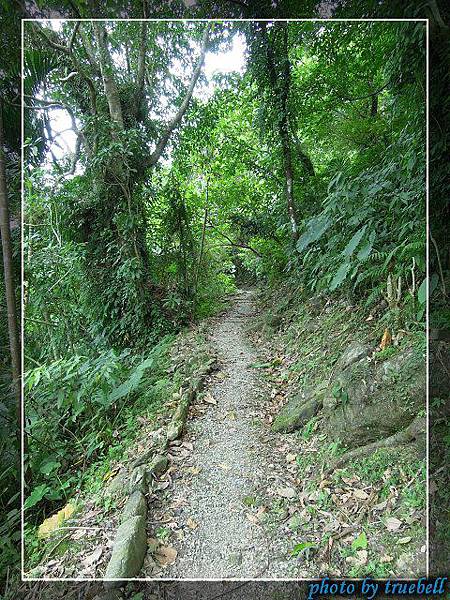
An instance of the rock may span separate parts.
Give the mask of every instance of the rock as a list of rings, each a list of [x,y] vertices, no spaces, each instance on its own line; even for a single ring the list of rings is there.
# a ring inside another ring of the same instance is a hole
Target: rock
[[[120,525],[117,531],[110,561],[107,567],[104,579],[115,580],[117,581],[104,581],[105,590],[120,587],[123,579],[136,577],[141,569],[145,556],[147,548],[147,541],[145,520],[143,516],[137,516],[129,519]]]
[[[121,470],[111,481],[106,489],[106,494],[113,496],[122,496],[126,494],[128,486],[127,487],[128,474],[125,470]]]
[[[354,363],[359,361],[367,356],[370,352],[371,348],[368,344],[364,344],[359,342],[352,342],[347,348],[341,356],[335,366],[334,371],[336,372],[344,370]]]
[[[185,392],[181,398],[176,410],[168,427],[167,432],[167,440],[172,441],[179,438],[181,435],[187,418],[189,406],[191,401],[195,395],[195,391],[191,389]]]
[[[327,418],[323,421],[331,439],[339,439],[351,448],[373,442],[390,436],[409,425],[421,409],[425,409],[426,376],[424,353],[415,348],[406,348],[387,360],[377,364],[363,359],[353,363],[337,375],[331,386],[323,405]]]
[[[148,468],[149,472],[150,473],[157,476],[163,473],[167,470],[169,463],[167,456],[163,455],[156,455],[153,459]]]
[[[181,436],[183,430],[184,424],[183,422],[171,422],[168,427],[167,432],[167,440],[169,441],[173,441],[177,439]]]
[[[132,517],[139,516],[146,518],[147,510],[147,505],[145,497],[141,491],[137,490],[132,493],[124,507],[121,518],[121,522],[125,521]]]
[[[147,492],[147,471],[145,465],[137,466],[133,471],[131,476],[129,488],[129,492],[132,493],[137,490],[144,494]]]
[[[323,397],[321,394],[316,395],[309,393],[295,396],[283,407],[275,419],[272,425],[273,432],[282,432],[289,433],[299,428],[309,421],[314,416],[315,416],[322,405]]]

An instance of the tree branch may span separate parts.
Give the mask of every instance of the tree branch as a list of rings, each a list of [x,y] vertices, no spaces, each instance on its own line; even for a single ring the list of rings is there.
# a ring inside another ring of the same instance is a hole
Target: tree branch
[[[192,96],[195,85],[199,77],[204,61],[211,29],[211,25],[209,23],[205,29],[203,36],[200,56],[197,64],[194,70],[190,83],[183,101],[174,117],[169,123],[156,146],[155,150],[150,156],[147,163],[147,166],[153,166],[157,163],[161,156],[173,131],[181,121],[186,111]]]
[[[256,249],[247,244],[235,242],[227,235],[224,233],[216,226],[208,220],[208,226],[216,231],[229,242],[229,246],[241,248],[250,250],[252,252],[261,259],[263,256]]]
[[[339,94],[341,99],[345,101],[353,102],[354,101],[366,99],[376,96],[386,89],[389,85],[389,82],[385,83],[382,87],[371,93],[361,96],[355,97],[351,97],[340,94]]]

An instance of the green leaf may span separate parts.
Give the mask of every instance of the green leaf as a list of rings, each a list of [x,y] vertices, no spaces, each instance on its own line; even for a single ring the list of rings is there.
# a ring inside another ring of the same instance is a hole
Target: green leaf
[[[333,291],[344,281],[350,269],[351,265],[349,262],[345,262],[340,266],[331,283],[329,288],[332,292]]]
[[[332,224],[332,222],[327,215],[319,215],[319,216],[311,218],[307,224],[307,230],[302,234],[297,242],[296,247],[298,251],[302,251],[308,247],[311,243],[319,240],[322,236],[329,228]]]
[[[419,288],[418,291],[417,295],[419,303],[423,305],[426,303],[427,285],[427,278],[425,278]]]
[[[296,545],[291,552],[292,557],[293,556],[297,556],[304,551],[310,548],[314,548],[318,546],[312,542],[303,542]]]
[[[47,475],[48,475],[53,471],[58,468],[61,464],[60,462],[49,460],[51,461],[45,462],[43,463],[39,469],[42,474]]]
[[[357,258],[362,262],[364,262],[370,255],[372,250],[375,237],[375,232],[371,232],[369,239],[360,249],[357,254]]]
[[[26,499],[23,506],[24,510],[28,509],[34,506],[41,501],[46,494],[50,490],[48,486],[43,484],[34,488],[32,492]]]
[[[352,549],[356,550],[359,549],[366,549],[368,545],[366,534],[363,530],[358,537],[352,542]]]
[[[350,240],[345,248],[342,253],[345,256],[351,256],[351,255],[359,244],[366,230],[367,226],[368,225],[365,225],[355,233]]]

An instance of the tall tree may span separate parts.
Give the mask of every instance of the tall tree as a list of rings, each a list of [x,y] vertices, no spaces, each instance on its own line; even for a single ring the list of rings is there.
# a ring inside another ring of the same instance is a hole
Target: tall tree
[[[21,371],[20,362],[20,345],[16,304],[15,289],[13,271],[13,264],[8,197],[8,191],[6,175],[5,142],[3,124],[3,102],[0,96],[0,228],[2,243],[5,292],[6,297],[8,329],[13,383],[18,400],[20,404],[20,375]],[[20,407],[18,405],[18,414],[21,414]]]

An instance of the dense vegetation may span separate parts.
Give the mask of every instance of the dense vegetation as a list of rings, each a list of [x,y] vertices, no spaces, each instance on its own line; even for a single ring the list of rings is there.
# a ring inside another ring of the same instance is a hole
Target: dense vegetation
[[[309,141],[305,126],[302,132],[297,124],[303,146],[306,147],[315,168],[314,176],[306,182],[299,184],[298,179],[307,177],[303,170],[305,162],[297,156],[294,158],[294,171],[297,169],[302,174],[297,176],[296,206],[298,207],[302,226],[299,232],[308,234],[301,243],[306,242],[305,252],[297,253],[289,234],[289,222],[285,208],[285,197],[283,193],[284,181],[279,179],[280,174],[284,175],[281,142],[277,141],[278,151],[275,153],[270,136],[277,134],[268,130],[274,125],[270,117],[266,119],[266,128],[264,130],[264,118],[256,106],[256,114],[244,106],[244,111],[255,117],[250,119],[252,127],[248,137],[258,136],[258,150],[265,152],[269,148],[271,153],[266,156],[262,152],[255,152],[259,160],[248,168],[250,175],[261,174],[260,167],[265,168],[266,175],[262,181],[255,177],[252,180],[255,186],[255,195],[258,186],[265,185],[268,189],[264,189],[265,205],[262,199],[258,200],[264,207],[271,205],[271,212],[267,214],[273,219],[264,224],[267,215],[264,209],[255,223],[241,227],[239,211],[228,210],[226,221],[220,221],[220,233],[212,227],[217,222],[213,221],[208,225],[208,244],[204,251],[219,252],[216,256],[216,270],[210,276],[203,272],[203,268],[199,268],[199,277],[204,277],[203,296],[201,286],[193,273],[192,265],[187,269],[188,276],[198,284],[195,293],[183,286],[181,270],[184,267],[178,230],[178,240],[176,239],[177,233],[170,233],[170,229],[162,217],[169,213],[164,211],[164,197],[167,203],[166,193],[172,187],[187,190],[186,176],[177,173],[177,186],[168,185],[169,178],[175,175],[175,171],[182,163],[183,148],[180,148],[180,159],[172,161],[171,169],[166,170],[166,165],[157,173],[146,174],[144,188],[152,186],[153,196],[162,207],[161,220],[153,224],[153,235],[155,235],[158,225],[162,240],[164,237],[165,251],[161,254],[159,245],[152,245],[147,240],[146,248],[154,263],[151,264],[156,269],[152,272],[152,303],[158,311],[153,323],[160,323],[159,315],[164,315],[165,321],[159,332],[152,331],[153,337],[140,348],[138,352],[134,351],[129,364],[120,364],[116,374],[122,369],[121,374],[114,383],[108,380],[107,385],[112,389],[118,383],[127,381],[127,373],[131,373],[133,361],[136,366],[140,362],[139,351],[143,359],[149,354],[146,351],[165,331],[178,329],[180,321],[185,322],[189,319],[202,316],[213,310],[224,289],[228,289],[235,268],[249,276],[249,273],[263,280],[270,278],[275,280],[289,272],[294,279],[306,286],[317,286],[316,289],[327,289],[336,278],[341,266],[342,268],[336,281],[339,286],[335,293],[356,294],[356,298],[371,302],[370,292],[380,295],[386,287],[387,275],[393,269],[400,269],[391,277],[394,278],[402,272],[409,274],[413,256],[423,256],[420,248],[421,229],[411,236],[401,249],[394,250],[395,241],[403,242],[405,238],[401,237],[397,226],[400,221],[387,223],[384,232],[377,230],[376,226],[384,225],[379,214],[375,213],[375,217],[380,217],[378,223],[369,223],[370,226],[361,235],[362,239],[368,235],[367,241],[370,241],[370,233],[375,229],[378,239],[366,263],[361,262],[361,257],[358,257],[364,241],[356,239],[359,242],[347,262],[345,255],[339,256],[339,251],[345,249],[354,234],[359,232],[357,224],[351,232],[347,226],[335,232],[336,239],[330,245],[333,250],[329,257],[322,254],[323,266],[318,259],[320,256],[317,245],[331,242],[332,229],[325,231],[321,239],[314,240],[315,225],[320,234],[320,225],[326,226],[326,218],[335,212],[336,206],[324,211],[319,200],[328,196],[327,186],[341,171],[343,176],[337,178],[337,185],[330,187],[331,194],[340,194],[335,196],[335,202],[345,199],[338,207],[342,210],[343,219],[341,222],[346,223],[345,214],[353,216],[347,185],[350,183],[350,178],[358,179],[366,171],[370,175],[372,169],[372,177],[378,167],[381,174],[383,164],[386,168],[390,163],[389,154],[384,151],[391,147],[391,167],[398,178],[402,179],[403,190],[412,196],[421,194],[406,176],[402,178],[401,173],[406,174],[405,168],[409,159],[403,164],[403,170],[397,168],[400,157],[394,153],[393,143],[401,144],[401,131],[405,129],[404,136],[410,135],[416,144],[421,147],[421,135],[413,125],[402,128],[401,120],[415,119],[421,124],[422,122],[417,106],[414,107],[414,98],[418,99],[421,87],[419,80],[412,75],[410,81],[405,84],[395,83],[395,77],[388,77],[389,86],[380,92],[380,104],[376,121],[384,125],[389,134],[389,143],[378,143],[385,133],[381,126],[379,131],[371,130],[372,138],[368,127],[372,121],[367,118],[372,106],[371,98],[362,98],[353,102],[346,100],[338,92],[355,91],[363,84],[355,79],[352,82],[352,90],[333,89],[333,82],[314,79],[311,64],[301,77],[295,76],[295,56],[294,39],[290,50],[292,72],[294,74],[289,92],[291,107],[296,101],[295,118],[301,121],[299,109],[302,104],[305,107],[307,98],[301,96],[301,79],[308,71],[314,85],[326,86],[331,93],[326,102],[324,98],[309,98],[322,106],[322,119],[316,118],[317,129],[309,129]],[[95,293],[86,279],[86,257],[82,241],[81,244],[76,231],[71,230],[69,224],[75,215],[71,212],[70,195],[72,193],[72,200],[77,193],[83,198],[84,190],[91,190],[89,183],[94,181],[93,170],[89,170],[86,158],[82,156],[84,175],[80,176],[80,180],[67,181],[62,187],[60,181],[56,184],[59,171],[56,169],[56,177],[52,175],[52,180],[39,174],[39,169],[33,168],[28,183],[29,197],[36,199],[34,208],[29,207],[30,214],[26,220],[36,219],[36,225],[43,214],[45,217],[42,228],[31,226],[29,229],[34,234],[28,237],[28,244],[35,237],[29,250],[31,268],[29,270],[30,289],[33,289],[33,277],[35,282],[35,293],[42,293],[41,304],[43,304],[43,288],[36,286],[39,276],[46,274],[42,263],[41,266],[33,258],[40,257],[48,262],[54,273],[66,274],[64,267],[72,264],[70,256],[73,257],[76,267],[70,273],[70,281],[64,279],[57,285],[63,284],[63,289],[51,289],[47,302],[51,303],[50,316],[52,317],[48,322],[43,315],[42,305],[38,310],[38,296],[28,301],[29,321],[27,326],[27,337],[31,345],[28,352],[28,367],[30,368],[30,382],[36,374],[33,376],[33,360],[37,361],[45,370],[58,369],[57,359],[69,361],[76,355],[86,359],[86,364],[107,356],[112,346],[116,346],[114,335],[108,330],[99,328],[98,312],[95,310]],[[437,218],[433,221],[434,234],[441,253],[444,276],[448,262],[445,248],[445,221],[449,210],[441,200],[443,194],[445,197],[446,177],[444,167],[434,176],[442,162],[443,153],[445,153],[445,125],[448,113],[448,106],[439,94],[446,91],[446,77],[449,75],[441,68],[445,63],[446,44],[432,45],[432,62],[439,67],[432,72],[433,112],[437,117],[431,122],[431,133],[432,133],[432,207]],[[7,158],[9,161],[7,170],[9,184],[10,204],[16,219],[19,212],[15,193],[17,190],[16,170],[14,164],[17,163],[17,148],[14,145],[19,127],[10,127],[10,124],[18,122],[19,110],[14,111],[12,103],[2,110],[8,110],[8,117],[3,119],[8,130],[6,139]],[[407,304],[407,310],[402,312],[400,318],[406,320],[410,327],[415,327],[418,320],[420,321],[421,304],[418,298],[405,294],[404,280],[402,286],[402,304]],[[199,215],[205,217],[204,206],[197,206],[197,215],[189,215],[194,234],[197,254],[200,254],[202,224],[204,223]],[[255,75],[251,79],[254,90],[267,90],[270,82],[264,81],[265,70],[260,70],[261,76],[257,76],[258,57],[249,62],[247,81],[250,79],[250,71],[254,69]],[[30,147],[37,149],[39,159],[34,162],[38,165],[43,156],[43,140],[45,137],[33,128],[36,125],[29,124],[33,132],[28,136]],[[187,131],[190,126],[195,131],[195,125],[191,123],[197,110],[200,114],[202,107],[196,107],[192,101],[183,122],[183,128],[178,129],[178,135],[188,137]],[[432,282],[435,294],[431,300],[445,299],[445,289],[441,281],[438,283],[439,271],[436,256],[432,250],[432,260],[437,275]],[[438,8],[428,15],[432,17],[432,39],[438,40],[445,30]],[[415,6],[412,14],[410,5],[390,3],[389,16],[416,16]],[[68,16],[103,16],[99,14],[90,13],[89,2],[74,13],[74,3],[68,3],[62,9]],[[12,43],[9,37],[3,48],[8,48],[11,54],[9,81],[13,81],[18,71],[13,65],[19,46]],[[40,504],[40,511],[35,513],[34,520],[37,522],[41,518],[43,511],[50,512],[58,505],[58,498],[48,498]],[[383,2],[375,6],[367,2],[367,15],[386,16]],[[261,94],[249,92],[250,85],[240,83],[248,95],[248,106],[260,104]],[[341,65],[340,77],[332,75],[335,83],[342,84],[347,76],[347,67],[352,68],[351,60],[348,65]],[[62,230],[55,229],[56,233],[49,233],[56,223],[50,219],[46,208],[57,208],[55,216]],[[392,67],[399,66],[393,53],[391,62],[383,62],[380,73],[386,74]],[[351,3],[344,3],[343,9],[337,9],[344,16],[357,16]],[[17,85],[11,84],[9,88],[3,87],[6,96],[11,102],[17,95]],[[3,474],[6,490],[9,488],[14,472],[9,465]],[[416,264],[416,292],[423,278],[423,264]],[[422,175],[420,173],[420,159],[409,167],[418,181]],[[5,390],[9,387],[9,364],[2,364],[2,375],[4,374]],[[252,245],[253,250],[241,250],[235,247],[227,250],[222,244]],[[219,95],[226,99],[226,93],[217,89],[209,108],[212,108],[215,103],[220,104]],[[235,152],[236,148],[230,150],[231,158],[242,164],[247,157]],[[72,97],[66,101],[76,109],[77,120],[82,121],[80,108]],[[257,15],[270,15],[270,9],[262,5],[255,8]],[[406,57],[408,44],[400,44],[397,58]],[[436,322],[441,325],[446,321],[446,312],[441,310],[436,316]],[[295,16],[312,16],[310,11],[313,8],[305,5],[304,14],[298,14],[298,7],[294,7]],[[207,278],[212,275],[218,284],[212,296],[208,283],[211,281]],[[6,347],[6,321],[2,318],[2,346]],[[392,111],[390,115],[396,115],[395,127],[391,128],[387,111],[390,104]],[[306,225],[313,216],[323,212],[323,221]],[[228,84],[229,98],[236,98],[235,82]],[[340,124],[342,133],[339,141],[334,129],[327,124]],[[311,33],[308,40],[298,45],[312,48],[315,42]],[[218,269],[223,265],[222,257],[226,257],[227,271],[224,278]],[[49,397],[57,398],[57,392],[49,388],[40,388],[44,396],[46,393],[55,395]],[[15,406],[8,401],[12,406],[11,417],[8,417],[7,425],[15,422]],[[53,58],[54,68],[61,67],[61,61],[56,59],[55,53],[50,53],[50,58]],[[289,3],[283,5],[283,14],[293,16]],[[392,249],[399,260],[386,261]],[[325,151],[315,156],[316,144],[320,144]],[[400,30],[391,37],[391,43],[401,38]],[[400,214],[400,199],[391,198]],[[8,511],[7,501],[11,494],[4,497],[3,510]],[[179,262],[176,267],[168,268],[173,257]],[[394,311],[390,311],[386,318],[391,319],[397,312],[394,301]],[[141,6],[130,14],[138,17],[141,16]],[[417,52],[413,52],[417,66],[422,60]],[[242,9],[235,3],[236,16],[241,16]],[[146,228],[150,229],[151,217],[145,216]],[[299,262],[304,260],[310,274],[308,275]],[[372,265],[375,271],[370,274],[370,261],[379,261]],[[59,248],[54,260],[51,258],[56,245]],[[44,349],[42,339],[49,342],[49,349]],[[403,143],[408,151],[411,148],[405,137]],[[170,242],[173,244],[172,259],[168,250]],[[203,267],[206,264],[214,266],[214,262],[202,260]],[[114,356],[120,356],[120,348],[114,348]],[[12,452],[11,441],[7,442],[9,450],[2,455]],[[364,87],[361,96],[373,91]],[[168,228],[163,237],[161,222]],[[372,142],[378,140],[374,145],[373,154],[369,152]],[[219,203],[219,208],[225,210],[221,199],[215,201]],[[419,220],[420,206],[417,211],[412,211]],[[52,88],[52,96],[62,92]],[[65,325],[65,318],[72,322],[70,327]],[[39,479],[34,479],[34,487],[41,483]],[[384,257],[377,257],[377,252],[384,252]],[[6,15],[2,15],[2,25],[5,24]],[[9,60],[9,55],[3,54],[3,60]],[[14,232],[14,221],[13,221],[13,235],[19,236],[17,230]],[[18,243],[16,239],[16,259],[18,256]],[[320,210],[316,210],[313,205],[315,200]],[[304,121],[311,121],[305,112]],[[52,491],[57,496],[58,485]],[[206,166],[210,165],[210,160],[204,160]],[[161,13],[167,16],[165,6]],[[142,342],[130,336],[133,342]],[[339,285],[339,280],[345,275],[343,282]],[[60,8],[61,3],[55,3],[55,7]],[[52,255],[45,248],[52,248]],[[42,321],[33,324],[32,319]],[[132,2],[128,9],[134,10]],[[364,9],[358,5],[357,12]],[[226,15],[231,14],[226,6]],[[321,278],[316,278],[317,273],[321,273]],[[105,341],[109,337],[114,343]],[[236,104],[231,107],[237,112]],[[277,237],[271,238],[276,230]],[[35,472],[41,465],[35,465]],[[352,97],[360,97],[354,92]],[[277,223],[276,229],[270,225]],[[64,71],[63,77],[70,72]],[[238,96],[241,103],[242,93]],[[209,5],[205,9],[208,15]],[[416,248],[409,244],[418,244]],[[124,347],[128,347],[126,338]],[[202,12],[195,13],[202,17]],[[98,88],[100,81],[95,81]],[[247,46],[251,47],[251,39]],[[198,128],[194,136],[198,136]],[[312,240],[308,242],[308,238],[312,236]],[[175,156],[173,149],[170,154]],[[244,16],[254,16],[246,13]],[[39,53],[44,49],[39,47]],[[330,77],[331,70],[326,75]],[[5,75],[2,73],[2,83]],[[172,141],[177,141],[173,135]],[[415,68],[410,69],[414,74]],[[39,81],[39,74],[35,81]],[[37,384],[35,390],[37,398]],[[404,251],[401,257],[398,254]],[[101,454],[101,445],[98,452]],[[361,188],[356,193],[361,193]],[[410,39],[409,34],[405,38]],[[344,165],[348,171],[342,168]],[[388,190],[384,192],[388,196]],[[63,199],[63,202],[55,201]],[[413,239],[417,233],[417,239]]]
[[[169,23],[64,23],[58,31],[38,24],[26,26],[25,76],[26,127],[25,298],[27,433],[29,437],[27,523],[36,524],[81,486],[88,466],[106,452],[143,393],[151,387],[153,363],[150,350],[165,335],[213,312],[238,280],[275,283],[289,277],[307,298],[313,294],[342,295],[370,307],[383,302],[381,325],[407,329],[422,328],[425,297],[425,258],[424,29],[422,23],[246,24]],[[243,71],[216,75],[212,83],[202,74],[205,53],[225,52],[238,38],[246,45],[247,61]],[[67,112],[77,139],[74,153],[50,164],[48,158],[58,141],[52,116],[54,110]]]

